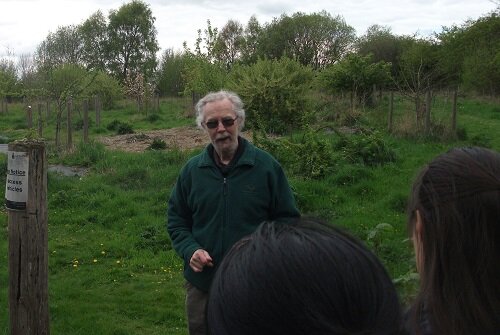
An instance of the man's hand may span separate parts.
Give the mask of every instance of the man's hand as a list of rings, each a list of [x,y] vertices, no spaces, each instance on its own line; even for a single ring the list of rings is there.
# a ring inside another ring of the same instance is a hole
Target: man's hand
[[[197,249],[194,253],[190,260],[189,264],[193,271],[196,272],[202,272],[204,267],[207,266],[211,267],[213,266],[212,259],[208,252],[202,249]]]

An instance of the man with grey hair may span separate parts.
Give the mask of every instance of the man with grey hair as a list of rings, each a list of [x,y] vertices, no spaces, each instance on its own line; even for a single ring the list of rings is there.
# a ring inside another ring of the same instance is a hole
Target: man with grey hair
[[[167,228],[174,248],[184,261],[184,276],[186,280],[186,309],[188,321],[189,335],[206,334],[206,306],[209,290],[213,276],[224,255],[236,241],[253,232],[262,221],[278,221],[300,216],[289,184],[282,168],[275,158],[240,136],[245,120],[245,113],[241,99],[234,92],[220,91],[207,94],[196,104],[196,121],[198,126],[205,130],[211,142],[201,153],[191,158],[182,169],[168,201],[168,221]]]

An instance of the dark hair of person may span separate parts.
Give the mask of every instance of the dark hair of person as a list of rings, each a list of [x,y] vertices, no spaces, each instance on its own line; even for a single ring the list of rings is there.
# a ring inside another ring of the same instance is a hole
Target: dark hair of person
[[[420,214],[422,225],[421,239],[422,253],[420,264],[420,289],[409,319],[411,326],[419,335],[422,331],[419,327],[422,323],[422,319],[427,317],[434,334],[500,334],[500,154],[492,150],[476,147],[456,148],[438,156],[422,169],[414,183],[408,210],[408,232],[413,236],[416,220],[416,209]]]
[[[253,335],[356,334],[399,334],[402,319],[399,298],[391,280],[382,264],[361,242],[344,231],[313,218],[302,217],[289,223],[263,222],[254,233],[235,244],[223,260],[215,276],[210,292],[207,313],[210,335]]]

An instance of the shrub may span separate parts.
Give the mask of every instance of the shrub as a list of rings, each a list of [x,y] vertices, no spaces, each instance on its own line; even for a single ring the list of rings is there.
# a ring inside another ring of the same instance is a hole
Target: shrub
[[[233,66],[229,83],[230,88],[237,92],[245,103],[249,128],[262,129],[269,133],[282,134],[291,129],[298,129],[299,125],[303,123],[304,119],[309,113],[311,105],[308,96],[312,81],[313,73],[311,69],[302,65],[297,61],[287,58],[283,58],[279,60],[260,60],[252,65]]]
[[[109,123],[106,127],[106,129],[110,130],[111,131],[116,131],[121,123],[121,121],[115,119]]]
[[[146,121],[151,122],[149,123],[153,123],[161,119],[160,115],[158,114],[150,114],[146,117]]]
[[[84,127],[84,120],[82,119],[77,119],[73,124],[73,129],[77,131],[80,130],[82,130]],[[90,130],[91,126],[92,128],[93,120],[89,118],[88,121],[88,127]]]
[[[254,143],[258,146],[269,152],[289,171],[294,175],[309,179],[319,179],[324,177],[329,173],[333,171],[335,164],[334,153],[330,144],[325,140],[319,137],[318,134],[311,130],[308,130],[297,143],[292,142],[286,139],[274,139],[272,140],[265,136],[260,136],[254,133]]]
[[[109,123],[106,128],[111,131],[116,131],[117,134],[121,135],[126,134],[130,134],[134,133],[134,132],[131,125],[125,122],[122,122],[116,119]]]
[[[118,135],[129,134],[135,133],[134,132],[134,130],[133,130],[131,125],[127,123],[122,123],[118,126],[117,133]]]
[[[336,144],[335,148],[341,152],[343,156],[348,162],[353,163],[359,162],[369,166],[381,165],[390,162],[395,161],[396,157],[395,151],[389,147],[378,132],[371,132],[366,130],[358,135],[353,135],[349,137],[345,136],[341,137],[340,141]]]
[[[159,138],[154,138],[152,143],[149,145],[147,149],[150,150],[163,150],[167,148],[167,146],[166,142]]]

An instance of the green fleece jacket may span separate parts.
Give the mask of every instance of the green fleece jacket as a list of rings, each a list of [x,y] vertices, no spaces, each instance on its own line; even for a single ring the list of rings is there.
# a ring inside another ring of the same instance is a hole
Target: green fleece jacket
[[[214,274],[224,255],[236,241],[253,232],[260,223],[266,220],[277,220],[300,216],[291,190],[283,170],[279,163],[268,153],[256,147],[241,137],[240,143],[244,148],[240,158],[224,177],[210,155],[213,149],[211,144],[200,154],[190,159],[182,169],[170,197],[168,204],[168,220],[167,229],[172,241],[173,247],[184,261],[184,278],[202,291],[208,291]],[[190,259],[195,251],[200,248],[206,250],[213,259],[214,267],[205,267],[202,272],[196,273],[189,266]]]

